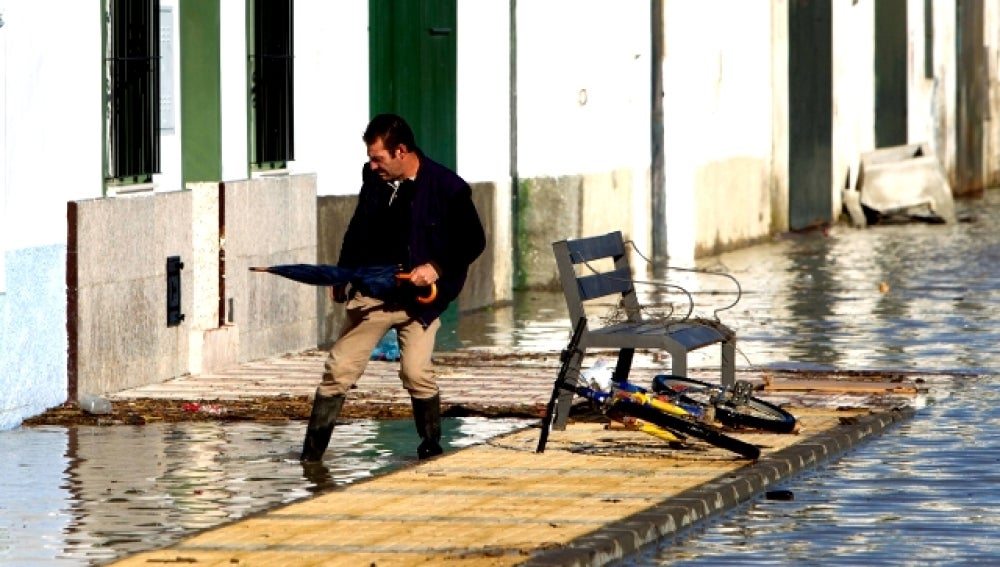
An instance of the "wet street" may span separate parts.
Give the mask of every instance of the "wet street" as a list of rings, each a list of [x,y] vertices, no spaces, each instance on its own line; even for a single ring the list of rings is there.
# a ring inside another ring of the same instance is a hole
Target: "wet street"
[[[636,560],[635,566],[682,565],[937,565],[997,565],[1000,558],[996,543],[1000,527],[1000,501],[995,490],[1000,478],[1000,387],[993,378],[968,384],[946,399],[929,405],[915,418],[865,444],[843,458],[774,488],[793,492],[794,500],[784,501],[761,498]]]
[[[794,501],[755,501],[633,561],[634,565],[1000,563],[990,537],[1000,529],[1000,500],[995,493],[1000,447],[1000,387],[993,376],[1000,364],[995,346],[1000,340],[1000,193],[992,190],[982,200],[957,202],[960,215],[971,220],[953,226],[912,223],[857,229],[839,225],[829,230],[793,235],[703,261],[697,267],[732,274],[740,288],[727,278],[680,271],[656,272],[645,279],[682,285],[696,301],[696,315],[707,316],[739,299],[739,303],[717,315],[738,333],[738,366],[753,368],[814,368],[951,371],[969,374],[963,386],[920,411],[916,418],[837,461],[786,483]],[[358,421],[338,428],[331,449],[336,470],[306,471],[294,458],[305,424],[163,424],[138,427],[36,427],[0,432],[0,565],[96,565],[127,553],[161,546],[188,533],[404,465],[411,460],[415,437],[410,421]],[[555,352],[565,346],[569,325],[561,293],[519,294],[513,305],[470,315],[442,330],[441,347]],[[526,424],[521,420],[446,419],[446,450],[471,444]],[[684,295],[660,286],[639,284],[639,292],[659,308],[686,309]],[[692,353],[691,367],[710,366],[712,354]]]
[[[326,467],[303,467],[297,460],[305,423],[279,424],[207,422],[140,426],[26,427],[0,433],[0,474],[3,490],[0,499],[0,565],[21,567],[95,565],[138,551],[164,546],[190,533],[308,496],[316,491],[370,477],[415,461],[416,434],[409,420],[382,421],[360,420],[338,426],[327,454]],[[443,420],[446,451],[489,439],[521,425],[523,421],[476,418]]]

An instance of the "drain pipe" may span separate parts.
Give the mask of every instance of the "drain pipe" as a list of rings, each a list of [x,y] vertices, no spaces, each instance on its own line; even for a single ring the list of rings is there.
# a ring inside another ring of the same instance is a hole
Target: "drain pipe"
[[[518,236],[520,228],[519,207],[518,139],[517,46],[517,0],[510,0],[509,5],[509,174],[511,186],[511,228],[509,236],[512,261],[511,279],[510,284],[512,288],[517,280],[521,255]]]
[[[226,296],[226,269],[225,236],[225,184],[220,182],[218,186],[218,237],[219,241],[218,264],[218,327],[224,327],[227,321]]]
[[[664,46],[664,0],[652,0],[650,15],[651,53],[651,160],[650,164],[651,182],[651,194],[652,258],[655,264],[666,263],[668,252],[665,185],[664,122],[663,100],[664,88],[663,72]]]

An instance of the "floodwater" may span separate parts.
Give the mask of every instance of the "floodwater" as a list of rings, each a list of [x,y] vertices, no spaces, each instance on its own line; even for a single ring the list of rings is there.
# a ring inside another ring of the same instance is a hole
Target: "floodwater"
[[[964,222],[952,226],[917,223],[878,225],[861,230],[839,225],[829,230],[782,236],[771,242],[715,257],[696,267],[731,274],[739,284],[739,303],[717,315],[738,333],[738,364],[751,368],[824,368],[951,372],[966,376],[910,420],[834,461],[773,488],[792,491],[793,501],[757,499],[722,517],[708,521],[625,563],[637,567],[672,565],[852,565],[1000,564],[1000,399],[1000,323],[1000,190],[993,189],[981,199],[957,201],[956,207]],[[558,348],[551,338],[569,325],[561,295],[520,297],[510,321],[479,325],[487,332],[475,341],[481,345],[491,339],[512,348]],[[651,281],[678,283],[693,294],[697,315],[712,317],[714,310],[734,302],[736,285],[723,277],[656,269]],[[673,304],[675,314],[686,308],[682,297],[661,285],[636,288],[650,300]],[[698,366],[697,352],[691,355],[691,366]]]
[[[130,426],[26,427],[0,433],[0,565],[29,567],[98,565],[131,553],[164,546],[188,534],[305,497],[316,492],[403,467],[416,461],[415,449],[419,440],[410,420],[377,421],[357,420],[338,426],[323,465],[300,465],[297,451],[301,446],[305,423],[282,425],[210,422]],[[477,443],[524,426],[524,420],[465,418],[443,420],[443,447],[447,451]]]
[[[965,221],[953,226],[910,223],[855,229],[845,226],[777,238],[773,241],[699,262],[698,268],[728,273],[739,283],[722,276],[661,269],[637,276],[639,293],[659,312],[685,313],[688,296],[663,282],[683,287],[694,301],[695,315],[707,317],[739,299],[737,305],[716,314],[738,334],[739,366],[937,371],[969,374],[952,393],[919,411],[916,418],[865,444],[835,462],[787,481],[783,487],[796,495],[793,501],[756,500],[629,561],[638,566],[685,564],[849,564],[1000,563],[1000,553],[993,545],[1000,521],[1000,498],[994,488],[1000,478],[1000,385],[995,378],[1000,357],[994,346],[1000,342],[1000,192],[993,190],[982,199],[955,203]],[[326,463],[336,468],[303,468],[295,459],[305,424],[278,425],[205,423],[102,427],[23,427],[0,435],[0,565],[57,566],[101,564],[128,553],[166,545],[192,532],[412,463],[417,438],[410,420],[385,422],[357,421],[338,427]],[[464,316],[441,330],[441,348],[497,347],[511,350],[555,352],[564,347],[570,328],[561,293],[519,294],[512,305]],[[446,450],[475,443],[525,425],[525,420],[445,419]],[[710,352],[691,353],[691,367],[715,365]]]
[[[757,499],[720,519],[694,529],[631,562],[634,566],[684,565],[850,565],[1000,565],[997,542],[1000,531],[1000,498],[997,493],[1000,476],[1000,387],[995,380],[985,379],[966,384],[951,396],[923,409],[917,417],[866,443],[843,458],[774,487],[792,491],[794,500]]]
[[[689,292],[695,306],[693,316],[717,317],[736,331],[738,340],[737,364],[746,367],[869,369],[900,369],[994,373],[1000,366],[1000,354],[995,353],[1000,313],[1000,191],[988,191],[983,199],[956,202],[956,210],[967,221],[952,226],[918,223],[879,225],[859,230],[840,224],[826,231],[784,235],[769,242],[708,259],[695,267],[700,270],[721,272],[734,278],[655,267],[645,281],[637,275],[637,293],[662,311],[671,304],[675,315],[688,311],[687,297],[670,286],[679,285]],[[570,329],[562,293],[535,293],[518,296],[512,308],[464,317],[458,329],[464,347],[489,344],[528,350],[557,350],[565,346]],[[689,366],[709,365],[716,348],[690,353]],[[614,306],[607,306],[605,315],[597,305],[596,316],[615,316]]]

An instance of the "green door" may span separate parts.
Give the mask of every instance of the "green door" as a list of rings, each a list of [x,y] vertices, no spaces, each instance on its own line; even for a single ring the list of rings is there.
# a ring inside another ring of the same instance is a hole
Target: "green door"
[[[831,0],[793,0],[788,5],[789,54],[789,228],[798,230],[829,223],[831,214],[832,162],[832,13]]]
[[[220,0],[181,0],[179,4],[181,81],[180,89],[182,132],[182,182],[217,181],[222,177],[221,97],[220,40]]]
[[[955,137],[957,162],[952,191],[957,195],[978,195],[987,187],[988,181],[985,172],[983,140],[987,134],[983,124],[991,118],[989,84],[991,79],[987,70],[990,64],[986,55],[983,23],[984,7],[982,2],[971,0],[960,0],[957,5],[957,34],[956,40],[957,60]]]
[[[418,146],[431,158],[451,168],[456,169],[456,0],[369,0],[370,88],[370,114],[395,113],[407,120],[413,128]]]
[[[875,13],[874,71],[875,77],[875,145],[879,148],[908,144],[907,127],[907,79],[908,49],[907,26],[907,0],[879,0],[874,3]]]

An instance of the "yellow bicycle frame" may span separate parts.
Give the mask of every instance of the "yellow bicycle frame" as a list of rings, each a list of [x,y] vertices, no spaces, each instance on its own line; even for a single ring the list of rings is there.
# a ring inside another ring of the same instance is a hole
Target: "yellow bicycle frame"
[[[691,415],[684,408],[645,393],[637,392],[618,392],[615,397],[626,398],[640,404],[648,405],[661,411],[680,416]]]
[[[627,399],[638,404],[647,405],[661,411],[675,415],[689,415],[689,413],[681,407],[645,393],[620,391],[615,393],[615,399]],[[619,421],[629,430],[641,431],[671,442],[682,441],[681,438],[669,431],[658,426],[630,416],[623,416]]]
[[[630,416],[624,416],[618,420],[627,430],[640,431],[652,435],[669,442],[681,442],[681,438],[667,430],[663,429],[658,426]]]

